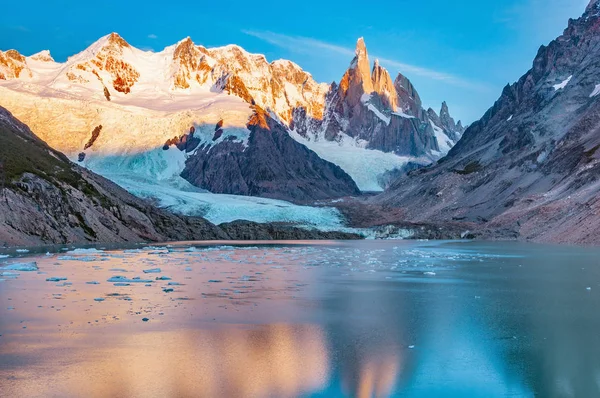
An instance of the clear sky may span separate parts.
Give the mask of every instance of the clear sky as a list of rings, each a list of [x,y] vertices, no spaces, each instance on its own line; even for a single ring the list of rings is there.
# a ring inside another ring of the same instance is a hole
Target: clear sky
[[[364,37],[373,63],[375,57],[395,75],[400,70],[413,81],[426,106],[439,110],[442,100],[447,101],[454,116],[469,122],[479,119],[498,97],[504,85],[517,79],[529,69],[539,46],[547,43],[561,33],[570,17],[578,18],[590,0],[405,0],[353,1],[349,0],[259,1],[202,1],[103,0],[98,2],[63,0],[5,1],[0,16],[0,50],[14,48],[27,55],[49,48],[57,61],[64,61],[66,57],[82,50],[103,35],[116,31],[137,48],[159,50],[189,35],[198,45],[217,46],[235,43],[251,52],[262,53],[270,60],[285,58],[296,62],[321,82],[339,81],[352,58],[353,48],[358,37]]]

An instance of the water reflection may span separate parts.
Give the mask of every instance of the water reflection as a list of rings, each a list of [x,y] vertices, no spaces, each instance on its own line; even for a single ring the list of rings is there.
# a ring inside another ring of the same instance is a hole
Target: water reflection
[[[23,275],[0,286],[0,396],[14,397],[322,397],[326,396],[377,397],[395,396],[412,397],[600,397],[600,272],[600,252],[581,249],[510,245],[449,245],[426,243],[360,242],[349,248],[311,247],[168,253],[149,262],[147,253],[136,253],[103,261],[103,270],[65,262],[57,272],[54,260],[47,260],[53,272],[68,275],[74,286],[63,287],[58,301],[56,285],[45,283],[45,276]],[[132,302],[111,297],[99,305],[91,299],[116,289],[113,285],[85,285],[93,277],[102,281],[122,266],[134,275],[149,264],[163,269],[163,273],[183,283],[168,295],[159,286],[127,286]],[[64,305],[61,312],[49,311],[48,302]],[[140,310],[152,317],[150,323],[142,323]],[[109,319],[95,327],[93,319]],[[23,318],[28,329],[20,329]]]
[[[270,325],[250,328],[233,326],[226,328],[172,332],[153,332],[107,337],[95,336],[95,347],[73,347],[69,340],[61,339],[54,342],[52,350],[31,350],[27,362],[19,364],[12,377],[19,380],[8,385],[10,396],[17,397],[45,396],[104,397],[293,397],[325,388],[329,375],[329,361],[325,338],[320,327],[308,325]],[[11,359],[3,354],[2,361],[4,368]],[[55,353],[60,353],[60,363],[55,363]]]

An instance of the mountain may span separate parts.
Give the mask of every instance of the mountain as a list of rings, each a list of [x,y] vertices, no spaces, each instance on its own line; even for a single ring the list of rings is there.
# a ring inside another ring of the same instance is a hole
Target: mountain
[[[204,187],[215,193],[225,193],[267,197],[295,202],[311,202],[315,200],[352,195],[359,195],[360,191],[352,179],[340,167],[323,160],[310,150],[290,137],[283,125],[277,122],[256,105],[255,111],[247,126],[250,132],[247,143],[236,142],[231,136],[215,145],[202,144],[188,159],[181,176],[196,186]],[[218,124],[215,128],[215,137],[219,134],[220,128]]]
[[[440,116],[432,109],[424,111],[419,95],[409,79],[400,73],[393,83],[389,72],[376,60],[371,70],[367,49],[363,38],[357,41],[356,55],[339,83],[331,85],[326,97],[323,119],[316,119],[301,107],[295,110],[290,126],[295,138],[317,152],[322,157],[339,165],[357,180],[362,190],[379,190],[382,184],[378,177],[396,168],[402,168],[410,162],[426,165],[446,154],[461,136],[464,131],[461,123],[456,124],[449,113],[447,104],[443,103]],[[357,163],[362,173],[368,173],[368,181],[361,181],[359,172],[352,172]],[[326,142],[334,142],[341,148],[336,151]],[[354,148],[368,149],[358,157]],[[394,159],[385,155],[390,153],[397,155]],[[347,156],[339,156],[342,151],[348,151]]]
[[[311,76],[291,62],[279,61],[268,64],[263,56],[249,54],[237,46],[209,49],[194,45],[189,38],[158,53],[144,52],[134,48],[114,32],[101,39],[63,64],[54,63],[49,55],[25,58],[30,75],[9,80],[0,86],[3,97],[2,104],[28,123],[49,145],[67,154],[69,158],[125,186],[131,186],[131,179],[168,181],[181,188],[180,175],[199,188],[216,193],[258,196],[302,202],[359,194],[359,190],[349,176],[337,166],[325,161],[289,137],[282,122],[276,126],[300,102],[317,118],[322,112],[318,98],[325,88],[315,83]],[[258,118],[265,119],[270,127],[258,128],[250,123]],[[180,139],[191,140],[180,152]],[[278,113],[259,111],[263,107],[277,109]],[[230,148],[237,148],[237,153],[230,153]],[[59,116],[69,113],[68,119]]]
[[[213,141],[214,125],[224,123],[223,131],[237,130],[228,136],[244,142],[249,135],[247,124],[254,106],[265,110],[267,117],[279,122],[289,135],[309,150],[297,150],[295,159],[314,152],[318,155],[302,160],[305,165],[319,157],[342,168],[363,191],[381,191],[384,184],[382,176],[395,169],[402,169],[409,163],[426,164],[444,154],[463,131],[460,125],[451,131],[442,124],[431,124],[414,88],[401,74],[393,84],[387,71],[377,64],[371,73],[366,47],[361,39],[362,51],[355,61],[361,72],[354,73],[350,67],[339,85],[319,84],[296,64],[284,59],[268,63],[263,55],[249,53],[235,45],[216,48],[208,48],[194,44],[189,37],[159,52],[142,51],[132,46],[115,32],[98,40],[82,52],[71,57],[64,63],[55,63],[48,50],[26,58],[13,49],[0,54],[0,90],[3,105],[37,131],[43,132],[43,139],[53,147],[64,152],[73,160],[83,157],[82,164],[104,175],[114,175],[118,165],[137,159],[144,153],[156,154],[155,149],[186,136],[191,127],[205,131],[212,151],[221,144],[217,136]],[[294,200],[321,199],[325,196],[352,195],[356,190],[344,175],[340,180],[319,179],[313,183],[322,186],[311,199],[306,193]],[[162,180],[181,173],[186,159],[170,153],[148,166],[150,170],[167,169],[169,176],[159,173]],[[247,189],[237,181],[228,186],[221,182],[219,192],[246,194],[251,191],[277,198],[289,197],[288,192],[277,192],[273,189]],[[208,180],[203,173],[195,177],[186,172],[189,181],[204,189],[215,189],[215,183]],[[272,159],[281,158],[283,153],[265,153],[256,149],[251,155]],[[97,140],[89,143],[90,133],[103,126]],[[96,165],[102,161],[98,156],[109,160],[110,171]],[[272,183],[269,179],[244,182],[264,186]],[[348,117],[349,104],[356,106],[357,117]],[[372,99],[354,93],[373,91]],[[118,174],[125,175],[133,171],[124,166]],[[68,119],[57,116],[65,111],[71,115]],[[346,190],[323,188],[346,185]],[[285,177],[293,179],[296,174],[288,170]],[[337,129],[339,123],[351,129]],[[191,151],[185,151],[185,158],[192,156]],[[270,150],[282,149],[271,144]],[[146,134],[140,138],[139,128]],[[316,165],[316,169],[330,166]]]
[[[540,48],[530,70],[515,83],[505,87],[500,97],[481,119],[471,125],[447,156],[431,167],[415,171],[395,181],[387,191],[374,200],[380,206],[402,208],[407,221],[458,221],[472,224],[480,236],[488,236],[529,239],[547,242],[600,243],[600,85],[600,1],[592,0],[581,18],[570,21],[563,34],[548,45]]]
[[[111,182],[72,163],[61,153],[52,149],[31,132],[29,128],[16,119],[4,108],[0,108],[0,242],[11,245],[34,245],[54,243],[121,242],[209,239],[227,239],[228,235],[212,224],[201,218],[185,218],[160,210],[128,193]]]
[[[357,239],[362,238],[356,234],[331,231],[326,232],[297,228],[291,225],[268,223],[264,224],[242,221],[227,223],[216,226],[203,218],[182,216],[157,208],[148,201],[137,198],[110,181],[69,161],[65,155],[51,148],[34,134],[27,126],[16,119],[4,108],[0,107],[0,245],[27,245],[107,242],[129,242],[183,240],[209,240],[338,239]]]

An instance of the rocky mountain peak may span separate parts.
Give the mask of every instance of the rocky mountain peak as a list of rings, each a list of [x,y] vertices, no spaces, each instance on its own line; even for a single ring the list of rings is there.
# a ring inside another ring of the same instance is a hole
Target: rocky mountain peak
[[[15,50],[9,50],[5,52],[0,51],[0,80],[4,80],[16,78],[23,77],[23,76],[32,77],[32,74],[26,63],[26,58],[17,51]]]
[[[190,87],[190,83],[195,80],[200,85],[204,84],[208,79],[208,75],[211,71],[212,67],[205,56],[206,52],[204,48],[195,45],[189,36],[177,44],[173,53],[173,60],[174,62],[172,66],[175,70],[173,77],[173,87],[181,89],[186,89]]]
[[[113,32],[109,35],[108,36],[107,41],[108,45],[117,47],[122,48],[127,48],[131,47],[128,42],[123,39],[118,33]]]
[[[441,122],[443,126],[444,127],[451,131],[456,131],[457,127],[455,122],[453,118],[450,116],[449,109],[447,103],[443,101],[439,116]]]
[[[74,57],[75,60],[65,75],[69,81],[81,84],[85,84],[91,81],[99,81],[107,99],[111,96],[106,94],[109,86],[120,93],[127,94],[131,92],[131,89],[140,78],[140,74],[133,65],[126,61],[124,56],[126,50],[130,55],[132,47],[120,36],[116,33],[111,33],[91,45],[90,47]]]
[[[44,50],[30,56],[29,58],[36,61],[49,62],[55,62],[52,56],[51,55],[49,50]]]
[[[361,99],[364,94],[370,94],[374,91],[372,79],[370,71],[370,64],[365,44],[363,38],[359,38],[356,47],[355,56],[348,69],[345,73],[338,87],[339,95],[340,99],[344,101],[351,108],[355,107],[361,104]]]
[[[378,64],[380,63],[376,59],[372,72],[373,91],[379,95],[385,108],[395,111],[397,110],[398,102],[398,97],[395,86],[392,82],[391,77],[387,70]]]
[[[423,111],[422,108],[422,102],[416,89],[408,78],[403,75],[404,74],[399,73],[394,82],[394,86],[396,90],[398,98],[398,105],[403,111],[405,113],[421,119]]]

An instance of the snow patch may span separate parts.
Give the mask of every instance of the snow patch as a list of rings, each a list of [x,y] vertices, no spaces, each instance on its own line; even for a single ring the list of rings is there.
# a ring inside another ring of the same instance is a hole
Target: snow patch
[[[597,85],[596,85],[593,91],[590,95],[590,98],[595,97],[599,95],[600,95],[600,84],[599,84]]]
[[[439,149],[442,155],[447,154],[453,146],[452,141],[444,132],[441,128],[434,124],[433,121],[429,120],[430,124],[434,131],[435,136],[438,144]]]
[[[384,191],[379,182],[379,177],[386,172],[404,167],[408,162],[427,163],[426,159],[415,158],[404,156],[399,156],[392,153],[388,153],[377,150],[365,149],[364,144],[346,135],[342,135],[342,139],[338,142],[329,141],[322,137],[318,137],[314,140],[309,140],[295,132],[291,130],[290,136],[316,153],[322,158],[339,166],[353,179],[361,191],[376,192]]]
[[[415,119],[415,117],[411,115],[405,114],[405,113],[401,111],[396,111],[398,112],[392,112],[393,115],[399,116],[403,118],[410,119]]]
[[[569,83],[573,77],[573,75],[570,76],[562,82],[553,86],[555,91],[557,91],[565,88]]]

